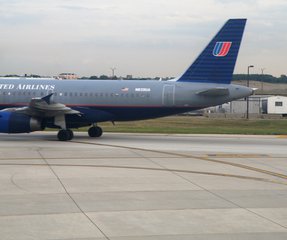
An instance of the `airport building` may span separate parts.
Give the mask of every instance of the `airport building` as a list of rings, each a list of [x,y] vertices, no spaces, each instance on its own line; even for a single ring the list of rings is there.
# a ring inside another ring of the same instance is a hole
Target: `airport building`
[[[262,100],[262,113],[271,114],[277,114],[286,115],[287,113],[287,97],[283,96],[272,96]]]
[[[287,116],[287,97],[283,96],[259,95],[254,95],[249,97],[249,107],[248,114],[253,118],[266,118],[270,117],[275,118],[279,118]],[[207,116],[212,117],[223,117],[232,118],[234,117],[245,118],[247,114],[247,99],[240,99],[221,105],[215,107],[207,108],[205,112]]]
[[[68,79],[66,80],[78,79],[78,76],[74,73],[62,73],[58,75],[58,78],[61,79],[65,80]]]

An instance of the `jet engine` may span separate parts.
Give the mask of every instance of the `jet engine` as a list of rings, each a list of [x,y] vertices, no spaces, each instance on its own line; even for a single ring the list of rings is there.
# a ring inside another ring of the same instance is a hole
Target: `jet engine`
[[[44,129],[44,126],[42,121],[36,118],[20,113],[4,111],[0,113],[0,132],[3,133],[27,133]]]

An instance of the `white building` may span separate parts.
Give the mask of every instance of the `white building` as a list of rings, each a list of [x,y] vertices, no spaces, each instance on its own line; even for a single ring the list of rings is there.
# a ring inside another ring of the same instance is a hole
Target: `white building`
[[[60,74],[59,74],[58,78],[61,79],[76,79],[79,77],[74,73],[62,73]]]
[[[268,97],[265,101],[266,101],[267,111],[268,114],[287,114],[287,97],[281,96],[270,96],[272,97]]]

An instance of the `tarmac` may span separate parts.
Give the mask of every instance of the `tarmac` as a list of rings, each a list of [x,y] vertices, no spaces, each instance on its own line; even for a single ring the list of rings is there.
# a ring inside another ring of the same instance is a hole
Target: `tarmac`
[[[17,135],[0,134],[0,240],[39,240],[43,239],[62,240],[217,240],[287,239],[287,136],[197,135],[131,134],[104,133],[101,139],[88,138],[86,133],[76,133],[72,142],[58,142],[54,131]]]

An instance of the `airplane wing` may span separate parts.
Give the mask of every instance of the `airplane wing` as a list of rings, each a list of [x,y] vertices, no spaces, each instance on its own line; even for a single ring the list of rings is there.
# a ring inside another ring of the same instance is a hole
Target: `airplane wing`
[[[72,109],[63,104],[59,103],[52,102],[51,99],[53,93],[41,98],[32,98],[28,106],[23,107],[19,108],[7,108],[1,111],[4,111],[22,113],[28,115],[32,117],[38,117],[42,118],[51,117],[55,117],[61,115],[70,114],[74,114],[81,115],[81,112]]]
[[[212,88],[205,90],[197,92],[198,95],[211,96],[222,96],[229,95],[229,91],[228,88],[216,87],[218,88]]]

